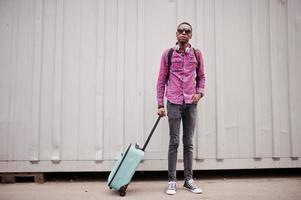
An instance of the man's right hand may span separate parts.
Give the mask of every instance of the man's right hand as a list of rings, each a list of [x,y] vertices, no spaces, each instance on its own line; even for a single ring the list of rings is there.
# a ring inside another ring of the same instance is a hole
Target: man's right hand
[[[165,108],[163,107],[159,108],[158,109],[158,115],[162,117],[166,116]]]

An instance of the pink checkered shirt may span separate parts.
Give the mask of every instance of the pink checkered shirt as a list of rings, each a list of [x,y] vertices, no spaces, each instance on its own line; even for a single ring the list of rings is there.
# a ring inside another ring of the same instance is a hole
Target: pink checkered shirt
[[[190,48],[188,53],[180,52],[176,51],[174,47],[173,57],[172,55],[169,77],[168,81],[166,81],[168,72],[168,65],[167,67],[168,59],[168,55],[169,49],[165,50],[163,54],[161,59],[161,63],[159,75],[157,82],[157,96],[158,106],[164,106],[164,96],[165,88],[166,86],[166,91],[165,95],[168,100],[172,103],[177,104],[181,104],[185,103],[187,104],[191,104],[193,95],[198,93],[204,95],[205,81],[205,76],[204,72],[203,59],[201,51],[198,51],[200,64],[198,69],[196,71],[197,61],[194,52],[193,48]],[[198,81],[195,80],[196,72],[198,73]]]

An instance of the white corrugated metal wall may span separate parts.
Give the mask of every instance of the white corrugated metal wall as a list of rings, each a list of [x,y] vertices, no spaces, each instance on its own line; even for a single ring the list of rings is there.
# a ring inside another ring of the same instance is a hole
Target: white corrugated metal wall
[[[0,172],[49,171],[105,171],[110,170],[116,159],[129,143],[137,141],[143,143],[156,118],[156,82],[161,54],[165,49],[175,45],[175,27],[179,22],[188,21],[194,26],[192,44],[203,51],[207,78],[206,93],[205,97],[198,106],[199,114],[195,144],[195,169],[273,168],[284,167],[301,167],[301,94],[299,89],[301,82],[301,0],[293,0],[117,0],[0,0]],[[139,168],[141,170],[167,170],[168,125],[166,118],[161,122],[148,147],[145,158]],[[179,169],[183,168],[182,161],[182,151],[179,147]]]

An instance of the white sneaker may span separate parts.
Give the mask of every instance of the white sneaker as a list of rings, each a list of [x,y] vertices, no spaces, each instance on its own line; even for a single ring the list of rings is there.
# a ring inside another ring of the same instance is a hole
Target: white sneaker
[[[166,191],[166,192],[168,195],[172,195],[176,194],[176,182],[174,181],[170,181],[172,182],[168,182],[168,187]]]
[[[187,181],[186,180],[183,186],[184,188],[185,189],[194,193],[198,194],[202,193],[202,189],[197,186],[194,182],[193,179],[191,179]]]

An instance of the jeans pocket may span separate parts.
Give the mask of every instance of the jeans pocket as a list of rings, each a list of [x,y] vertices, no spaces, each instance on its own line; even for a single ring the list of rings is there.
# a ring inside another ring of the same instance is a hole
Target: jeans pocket
[[[169,119],[176,119],[181,118],[181,116],[180,105],[174,104],[168,101],[167,102],[167,115]]]

